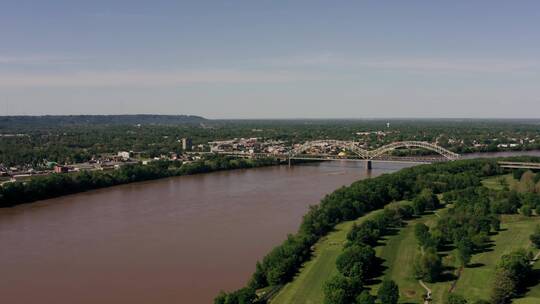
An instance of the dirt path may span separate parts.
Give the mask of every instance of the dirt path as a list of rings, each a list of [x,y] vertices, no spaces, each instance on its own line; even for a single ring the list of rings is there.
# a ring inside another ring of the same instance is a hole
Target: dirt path
[[[540,258],[540,252],[538,252],[534,257],[530,263],[532,265],[534,265],[536,261]]]
[[[427,294],[427,295],[424,301],[424,304],[429,304],[432,298],[432,293],[431,289],[428,288],[422,280],[419,280],[420,285],[426,290]]]

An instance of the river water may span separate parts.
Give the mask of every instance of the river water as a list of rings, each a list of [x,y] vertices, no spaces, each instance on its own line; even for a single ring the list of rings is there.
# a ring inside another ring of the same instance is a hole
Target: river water
[[[281,166],[178,177],[114,187],[67,196],[0,210],[0,303],[20,304],[47,303],[63,304],[82,303],[210,303],[220,289],[231,290],[244,286],[254,268],[255,262],[263,257],[270,249],[283,241],[288,233],[294,233],[309,205],[318,203],[324,195],[353,181],[395,171],[410,165],[391,163],[374,163],[374,169],[368,174],[361,163],[335,161],[291,167]]]

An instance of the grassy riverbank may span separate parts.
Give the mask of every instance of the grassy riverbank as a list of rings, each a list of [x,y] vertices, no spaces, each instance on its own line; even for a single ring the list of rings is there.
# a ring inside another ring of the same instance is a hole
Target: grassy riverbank
[[[302,303],[311,304],[322,303],[324,299],[323,290],[323,285],[328,278],[337,273],[336,263],[335,262],[337,257],[343,250],[347,234],[351,229],[355,223],[359,224],[382,212],[382,210],[378,210],[369,213],[353,221],[348,221],[338,224],[333,231],[326,236],[320,239],[314,246],[314,251],[312,259],[304,264],[299,273],[292,282],[286,284],[283,288],[270,303],[275,304],[283,304]]]
[[[493,234],[487,248],[473,255],[467,267],[463,268],[459,276],[453,276],[458,273],[459,265],[456,259],[456,250],[451,247],[445,251],[440,251],[446,275],[434,283],[425,283],[432,292],[433,303],[445,303],[450,292],[463,295],[470,301],[489,300],[497,266],[502,256],[522,247],[536,253],[537,249],[532,248],[529,238],[536,225],[540,225],[540,215],[526,216],[517,214],[501,215],[501,230]],[[415,236],[414,226],[420,222],[434,229],[440,217],[445,217],[452,205],[435,211],[408,221],[405,226],[392,235],[388,235],[382,238],[379,245],[375,248],[377,256],[384,260],[384,274],[373,280],[374,284],[366,284],[372,294],[376,293],[383,278],[395,281],[400,289],[400,303],[420,303],[427,292],[414,276],[414,260],[418,253],[418,242]],[[275,304],[303,303],[308,304],[324,302],[323,288],[327,279],[338,273],[335,262],[337,258],[343,250],[347,234],[355,223],[359,224],[383,211],[378,210],[369,213],[356,220],[343,222],[336,226],[334,230],[314,244],[314,253],[312,259],[305,263],[293,281],[285,285],[270,303]],[[530,280],[527,292],[513,302],[520,304],[540,303],[540,262],[534,265],[534,275]],[[520,182],[508,174],[482,179],[482,185],[493,190],[500,191],[505,187],[518,188]],[[403,201],[398,204],[408,203]]]

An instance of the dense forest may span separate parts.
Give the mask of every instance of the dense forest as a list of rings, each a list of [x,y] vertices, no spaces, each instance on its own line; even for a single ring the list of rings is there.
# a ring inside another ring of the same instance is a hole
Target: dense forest
[[[183,163],[179,161],[154,161],[147,165],[137,164],[131,164],[123,166],[116,170],[102,171],[83,171],[71,174],[54,174],[33,178],[28,181],[7,183],[0,187],[0,208],[16,205],[59,196],[122,184],[168,177],[210,172],[223,170],[258,167],[277,164],[278,160],[269,158],[261,159],[231,159],[226,157],[217,156],[189,163]]]
[[[434,142],[455,152],[462,153],[479,151],[520,150],[540,149],[540,121],[530,120],[256,120],[210,120],[194,116],[129,115],[125,116],[50,116],[34,117],[24,116],[0,117],[0,166],[27,166],[38,167],[49,161],[67,164],[86,161],[103,153],[115,153],[119,151],[131,151],[138,152],[147,157],[154,157],[172,152],[182,153],[180,139],[186,137],[192,138],[194,145],[205,144],[213,140],[256,137],[262,140],[268,139],[285,141],[287,144],[298,143],[316,139],[332,139],[351,140],[364,143],[372,148],[396,141],[411,140]]]
[[[203,117],[188,115],[164,115],[141,114],[137,115],[55,115],[33,116],[0,116],[0,129],[16,129],[20,130],[42,128],[46,128],[62,126],[87,125],[124,125],[145,124],[168,125],[191,124],[197,124],[206,121]]]

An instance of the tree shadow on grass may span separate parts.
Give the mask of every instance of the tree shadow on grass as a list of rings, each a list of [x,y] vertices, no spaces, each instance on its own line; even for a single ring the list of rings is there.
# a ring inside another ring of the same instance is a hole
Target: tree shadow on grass
[[[489,252],[493,251],[493,247],[495,246],[495,242],[492,240],[491,240],[479,248],[477,248],[474,252],[474,254]]]
[[[384,235],[385,236],[393,236],[399,234],[400,230],[400,228],[397,228],[393,227],[388,229],[387,229]]]
[[[375,285],[380,283],[383,281],[380,279],[384,274],[384,273],[388,268],[388,267],[384,265],[385,260],[379,257],[375,257],[374,264],[377,266],[374,266],[373,270],[365,280],[365,284],[369,286],[371,285]]]
[[[454,281],[458,278],[457,277],[454,272],[455,272],[456,268],[452,266],[448,266],[444,267],[442,272],[438,278],[437,278],[436,282],[447,282]]]
[[[441,245],[440,245],[438,249],[436,250],[443,252],[448,252],[454,250],[456,247],[451,243],[445,243]]]
[[[515,298],[520,298],[525,297],[528,292],[535,286],[539,284],[540,284],[540,269],[533,269],[529,275],[528,275],[526,280],[525,281],[525,285],[522,289],[518,291],[518,296]]]
[[[485,266],[485,264],[483,263],[473,263],[469,264],[465,267],[468,268],[477,268]]]

